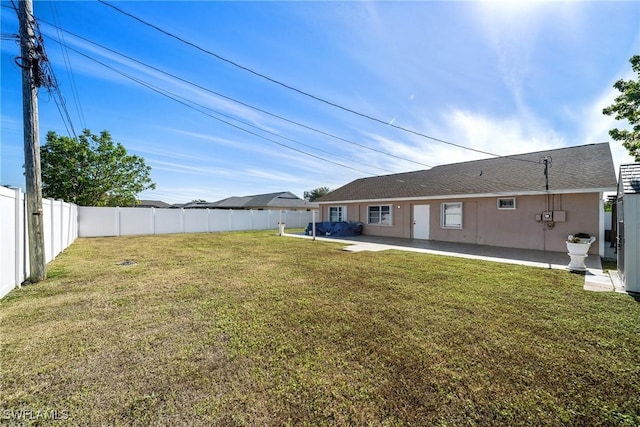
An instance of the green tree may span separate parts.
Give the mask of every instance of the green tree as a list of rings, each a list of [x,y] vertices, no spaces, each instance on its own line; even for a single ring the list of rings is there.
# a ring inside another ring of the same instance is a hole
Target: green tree
[[[610,136],[617,141],[622,141],[622,145],[628,150],[630,155],[634,157],[636,161],[640,161],[640,55],[635,55],[629,60],[632,65],[632,70],[638,74],[638,80],[618,80],[613,87],[622,93],[615,99],[615,103],[612,105],[603,109],[603,114],[608,115],[615,115],[616,120],[626,119],[631,126],[631,130],[620,130],[616,128],[609,131]]]
[[[52,131],[48,132],[46,144],[41,147],[41,166],[44,197],[60,199],[83,206],[129,206],[137,204],[136,194],[147,189],[156,188],[150,177],[150,167],[146,165],[143,158],[135,155],[128,155],[124,146],[119,143],[114,143],[108,131],[102,131],[98,137],[86,129],[77,139],[58,135]]]
[[[606,200],[604,204],[604,212],[612,212],[613,208],[613,202],[610,200]]]
[[[304,199],[313,202],[325,195],[326,195],[332,191],[327,187],[320,187],[309,191],[305,191],[304,194]]]

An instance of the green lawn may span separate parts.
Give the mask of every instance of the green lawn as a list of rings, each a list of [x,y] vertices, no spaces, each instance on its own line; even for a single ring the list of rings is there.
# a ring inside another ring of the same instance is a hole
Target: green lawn
[[[49,266],[47,282],[16,290],[0,301],[0,424],[29,416],[29,422],[77,425],[448,425],[639,425],[640,417],[640,303],[625,294],[583,292],[584,277],[566,272],[396,251],[351,253],[342,251],[340,244],[283,237],[269,231],[259,232],[79,239]],[[126,260],[135,261],[136,265],[117,265]]]

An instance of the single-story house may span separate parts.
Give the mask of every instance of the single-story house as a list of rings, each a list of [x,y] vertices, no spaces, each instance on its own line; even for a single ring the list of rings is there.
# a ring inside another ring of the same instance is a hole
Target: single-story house
[[[640,163],[620,165],[619,182],[616,205],[617,221],[617,239],[618,243],[617,262],[618,271],[627,291],[640,294],[640,264],[638,260],[640,256]]]
[[[333,191],[318,200],[320,207],[320,221],[361,221],[364,235],[457,242],[506,247],[567,252],[565,242],[569,234],[586,233],[597,237],[599,243],[591,246],[590,253],[604,255],[604,192],[616,192],[617,183],[609,143],[601,143],[436,166],[431,169],[358,179]]]
[[[290,192],[279,192],[275,193],[262,194],[249,196],[233,197],[226,198],[215,202],[195,202],[184,204],[181,208],[220,209],[284,210],[292,211],[299,210],[318,210],[318,203],[314,202],[310,202],[300,198]]]

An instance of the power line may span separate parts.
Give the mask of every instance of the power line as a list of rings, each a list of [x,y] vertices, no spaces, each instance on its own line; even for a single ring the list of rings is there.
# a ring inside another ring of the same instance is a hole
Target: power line
[[[335,156],[335,153],[320,149],[296,140],[262,128],[258,126],[239,119],[230,115],[221,112],[190,100],[186,98],[158,88],[159,89],[171,95],[170,99],[178,98],[197,106],[213,112],[219,115],[243,124],[244,125],[254,128],[263,132],[312,149],[327,154]],[[396,172],[376,166],[361,162],[354,159],[345,159],[345,160],[384,171],[387,172],[394,173]],[[222,121],[223,123],[227,123],[226,121]],[[196,111],[203,112],[198,110],[196,110]]]
[[[31,27],[33,32],[33,46],[30,50],[28,57],[17,57],[15,62],[21,68],[29,67],[33,69],[33,83],[37,88],[44,87],[52,97],[55,103],[68,134],[77,137],[65,100],[61,92],[53,69],[47,55],[42,34],[37,20],[31,11],[24,11],[29,14],[25,18]],[[14,1],[12,0],[13,9],[20,15],[20,13]]]
[[[212,115],[193,106],[195,105],[213,112],[219,115],[241,123],[259,130],[263,132],[271,134],[283,139],[320,151],[327,152],[295,140],[264,129],[241,120],[190,100],[184,97],[177,95],[122,72],[106,64],[71,47],[67,46],[68,49],[81,55],[149,89],[185,106],[230,126],[258,137],[270,142],[315,158],[360,172],[370,175],[377,175],[372,173],[348,166],[286,145],[260,135]],[[186,80],[163,71],[135,59],[122,54],[76,35],[66,30],[62,30],[86,41],[145,66],[175,78],[181,81],[210,92],[211,91]],[[501,158],[524,161],[528,163],[538,163],[538,162],[515,158],[510,156],[502,156]],[[483,177],[483,179],[490,181],[504,184],[504,181]],[[476,179],[478,175],[466,173],[461,174]],[[406,184],[417,185],[424,187],[428,187],[428,185],[416,183],[408,182]],[[366,166],[384,170],[376,166],[365,164]],[[63,43],[53,37],[52,40],[58,43]],[[364,164],[352,159],[348,161]],[[479,175],[482,176],[482,170]]]
[[[45,87],[52,96],[60,114],[63,122],[67,130],[67,133],[77,139],[77,135],[67,107],[65,99],[60,90],[58,82],[50,62],[47,57],[44,45],[44,40],[37,19],[33,15],[29,18],[33,21],[34,30],[37,42],[36,51],[39,57],[37,62],[41,75],[39,85]]]
[[[497,154],[461,145],[430,136],[420,132],[394,124],[355,110],[325,99],[302,90],[249,68],[215,53],[157,26],[117,7],[103,0],[97,0],[101,3],[135,20],[160,32],[181,42],[197,49],[220,60],[273,83],[315,100],[342,110],[396,129],[428,139],[467,150],[496,157],[506,157]],[[531,161],[519,159],[512,159],[527,162]]]
[[[65,44],[62,44],[62,54],[66,70],[69,77],[70,84],[75,105],[77,112],[83,128],[87,128],[82,108],[81,109],[80,99],[75,78],[69,57],[68,53],[65,48]],[[51,2],[50,5],[55,19],[58,25],[60,21],[58,12],[54,2]],[[59,28],[57,30],[59,38],[64,42],[64,35]]]
[[[80,39],[115,54],[180,81],[207,92],[251,109],[295,125],[349,144],[392,157],[401,160],[430,168],[434,166],[403,157],[381,150],[367,146],[330,133],[287,118],[244,102],[220,93],[153,66],[100,44],[67,30],[58,27],[44,20],[40,19],[40,21]],[[379,168],[388,172],[394,172],[380,168]]]
[[[136,82],[158,93],[223,123],[268,141],[303,154],[344,167],[371,175],[376,175],[369,172],[364,171],[305,152],[265,137],[211,115],[194,107],[188,103],[194,104],[223,116],[255,128],[263,132],[270,133],[279,137],[307,147],[309,146],[281,135],[274,133],[212,109],[181,97],[159,88],[153,86],[131,76],[124,74],[119,71],[76,50],[69,47],[72,50]],[[62,30],[72,35],[132,61],[188,84],[216,95],[248,107],[282,119],[304,127],[308,127],[266,111],[218,93],[197,84],[164,71],[106,47],[63,29]],[[499,156],[497,157],[528,163],[538,163],[538,162],[511,156]],[[367,166],[385,170],[376,166],[368,165]],[[313,128],[309,129],[323,133],[323,132]],[[309,147],[319,151],[324,151],[313,147]],[[187,102],[179,101],[177,98],[180,98]],[[477,175],[463,174],[472,177]],[[498,182],[498,180],[490,179],[491,181]],[[370,147],[363,146],[365,149]],[[393,156],[405,160],[397,156]]]
[[[209,107],[196,103],[185,98],[181,96],[173,94],[177,97],[193,104],[199,106],[215,113],[219,115],[238,122],[250,127],[257,129],[261,131],[278,137],[291,142],[304,146],[323,153],[335,156],[335,153],[320,149],[307,144],[303,143],[291,138],[281,135],[275,132],[264,129],[258,126],[239,119],[230,115],[215,110]],[[383,168],[365,163],[359,161],[354,159],[345,159],[344,156],[340,156],[345,160],[384,171],[387,172],[394,173],[396,172]]]
[[[179,96],[150,84],[130,75],[120,71],[67,45],[67,49],[77,53],[82,56],[95,62],[147,88],[172,100],[230,126],[237,129],[267,141],[313,158],[352,170],[370,175],[376,175],[376,174],[358,169],[338,162],[333,161],[299,149],[284,144],[224,120],[196,108],[188,103],[189,102],[196,104],[191,101],[181,101]],[[261,130],[266,132],[263,128]]]

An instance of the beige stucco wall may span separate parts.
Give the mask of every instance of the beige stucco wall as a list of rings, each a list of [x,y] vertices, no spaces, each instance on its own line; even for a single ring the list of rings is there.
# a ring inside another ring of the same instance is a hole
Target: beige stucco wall
[[[599,221],[600,199],[599,193],[582,194],[544,195],[520,196],[516,197],[516,210],[498,210],[496,197],[470,198],[414,201],[347,204],[347,219],[351,221],[361,221],[364,225],[363,234],[375,236],[413,238],[413,205],[430,205],[429,239],[433,240],[458,242],[518,248],[565,252],[566,248],[565,242],[568,235],[583,232],[599,237]],[[461,229],[445,229],[441,227],[441,206],[442,202],[463,202],[463,225]],[[373,204],[391,204],[393,208],[393,226],[367,225],[367,206]],[[546,210],[566,212],[566,222],[555,222],[551,228],[545,223],[536,221],[536,215]],[[322,221],[328,218],[328,207],[341,204],[323,204],[320,209]],[[593,244],[589,253],[597,254],[599,245]]]

